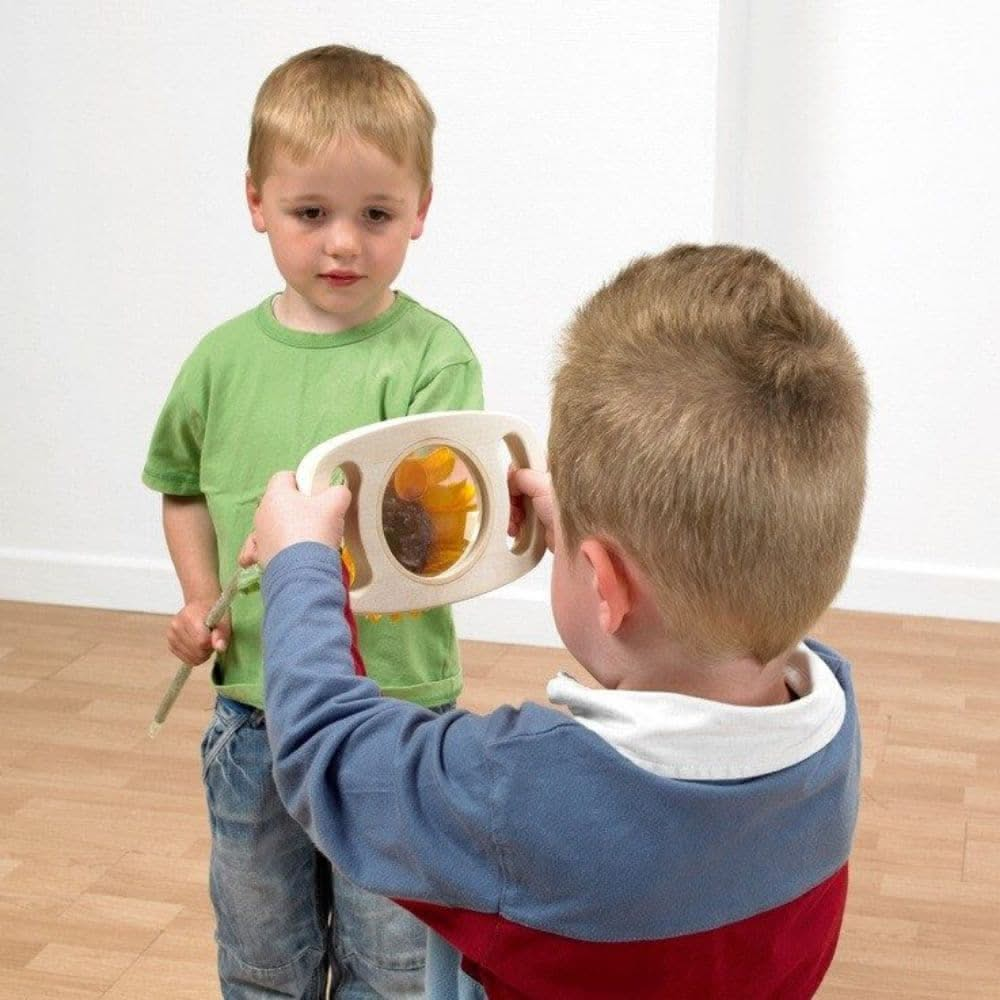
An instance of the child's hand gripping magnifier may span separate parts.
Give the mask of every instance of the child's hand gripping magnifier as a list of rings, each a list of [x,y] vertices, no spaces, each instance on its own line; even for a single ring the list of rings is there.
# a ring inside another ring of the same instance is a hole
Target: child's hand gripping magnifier
[[[354,498],[346,517],[343,555],[351,577],[350,600],[355,613],[374,615],[412,612],[465,600],[512,582],[537,565],[545,550],[544,528],[525,497],[525,516],[515,538],[509,540],[510,500],[507,482],[508,466],[544,469],[540,450],[529,424],[508,414],[458,411],[397,418],[342,434],[313,448],[300,463],[295,476],[300,491],[311,495],[343,477]],[[149,731],[155,735],[192,669],[183,664],[166,694]],[[229,584],[212,612],[221,617],[241,587],[239,574]]]

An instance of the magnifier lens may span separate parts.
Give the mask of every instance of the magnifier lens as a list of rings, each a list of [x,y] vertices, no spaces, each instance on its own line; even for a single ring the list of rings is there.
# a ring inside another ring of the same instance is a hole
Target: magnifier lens
[[[395,468],[382,500],[382,524],[387,546],[398,562],[411,573],[426,577],[437,576],[454,566],[478,536],[481,517],[481,499],[479,486],[469,466],[453,448],[444,445],[417,449],[402,459]]]

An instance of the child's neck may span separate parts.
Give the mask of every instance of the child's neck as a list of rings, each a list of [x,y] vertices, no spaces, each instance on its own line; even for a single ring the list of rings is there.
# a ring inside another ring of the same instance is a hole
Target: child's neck
[[[735,705],[760,706],[783,704],[790,700],[790,693],[785,681],[786,654],[763,665],[751,656],[709,660],[695,656],[661,634],[658,641],[645,648],[619,648],[614,678],[617,682],[606,685],[618,689],[648,691],[666,691]]]

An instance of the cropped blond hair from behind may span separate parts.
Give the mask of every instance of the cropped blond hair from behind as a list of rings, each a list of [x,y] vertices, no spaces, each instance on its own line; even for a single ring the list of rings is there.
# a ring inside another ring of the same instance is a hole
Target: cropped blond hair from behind
[[[845,578],[858,528],[865,488],[868,397],[861,365],[838,323],[818,305],[805,286],[762,252],[734,246],[679,245],[661,254],[635,260],[580,308],[563,338],[561,363],[554,380],[549,458],[565,543],[572,551],[589,535],[603,538],[630,555],[650,581],[670,636],[706,659],[748,654],[765,663],[797,643],[833,599]]]
[[[247,164],[254,184],[260,189],[268,174],[276,152],[281,151],[298,163],[317,155],[333,140],[349,136],[370,143],[398,164],[412,164],[421,182],[422,194],[430,187],[432,170],[432,138],[436,117],[419,87],[405,71],[382,57],[346,46],[328,45],[297,54],[271,72],[259,90],[253,110]]]

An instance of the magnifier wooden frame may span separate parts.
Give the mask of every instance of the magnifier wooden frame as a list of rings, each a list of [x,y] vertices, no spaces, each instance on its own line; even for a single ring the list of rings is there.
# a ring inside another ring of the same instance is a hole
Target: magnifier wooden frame
[[[510,509],[507,475],[511,462],[519,467],[544,468],[541,450],[530,426],[519,418],[505,413],[457,411],[401,417],[351,431],[319,444],[304,457],[295,473],[299,490],[310,495],[328,486],[336,469],[341,469],[354,498],[345,523],[345,542],[355,562],[356,572],[350,595],[352,608],[358,613],[386,613],[412,611],[458,602],[503,586],[522,576],[539,562],[545,550],[544,530],[527,502],[526,518],[516,539],[510,540],[507,533]],[[450,447],[467,468],[476,488],[480,506],[478,531],[456,563],[435,576],[421,575],[406,569],[389,550],[382,521],[384,497],[397,466],[417,452],[442,446]]]

